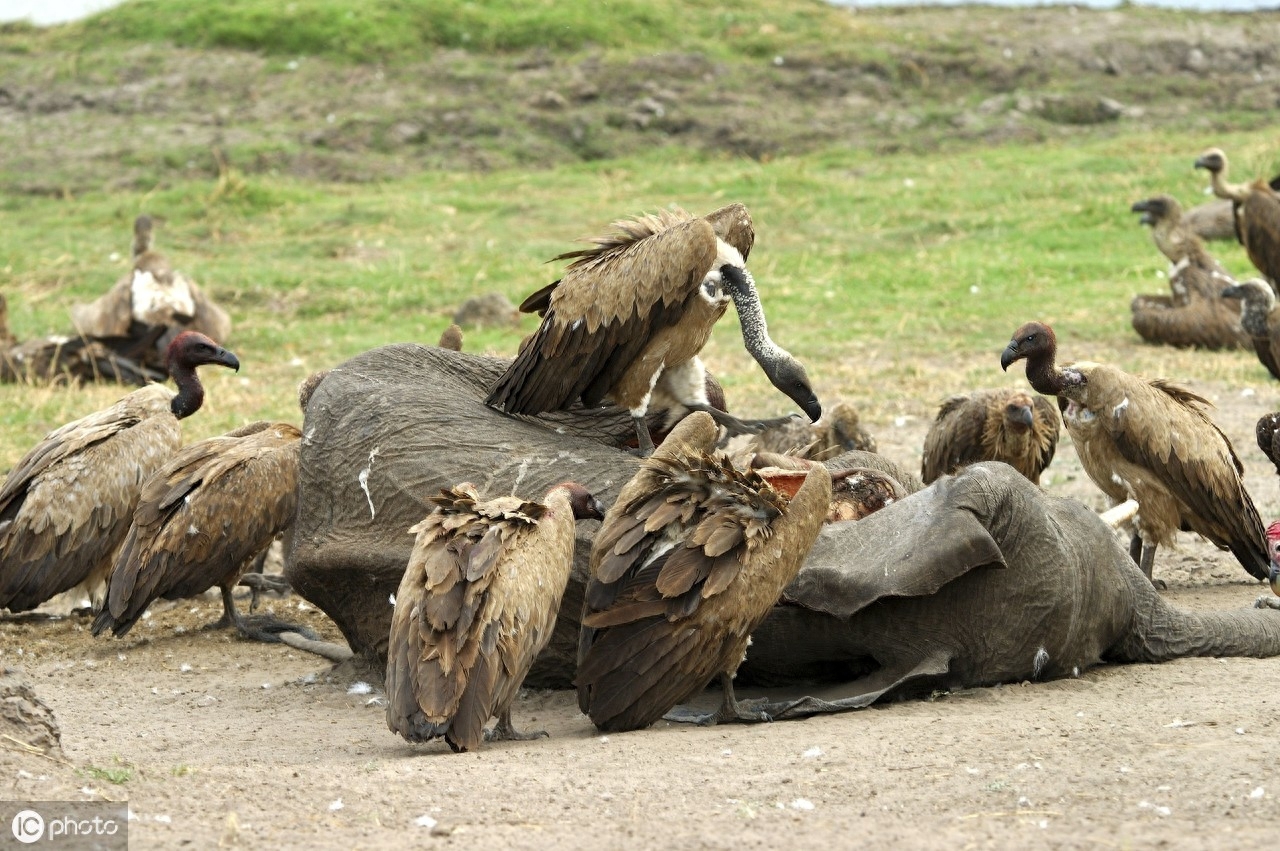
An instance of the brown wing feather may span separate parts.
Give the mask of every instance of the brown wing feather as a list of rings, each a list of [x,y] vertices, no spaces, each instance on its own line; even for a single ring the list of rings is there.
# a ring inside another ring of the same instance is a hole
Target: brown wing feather
[[[543,323],[491,389],[485,402],[511,413],[533,414],[565,408],[580,397],[588,406],[602,401],[656,332],[675,323],[716,259],[715,231],[705,219],[645,218],[639,236],[625,231],[615,244],[608,242],[572,255],[578,257],[547,297]]]
[[[986,403],[974,394],[952,396],[943,402],[925,438],[922,462],[922,481],[928,483],[967,464],[982,460],[982,433],[986,418]]]
[[[127,535],[111,577],[106,606],[94,623],[95,634],[109,627],[116,636],[125,635],[154,599],[191,597],[215,586],[229,587],[236,582],[251,560],[292,524],[295,513],[301,431],[287,423],[257,422],[226,435],[201,441],[182,449],[145,483]]]
[[[1280,280],[1280,195],[1264,182],[1260,180],[1253,184],[1248,198],[1241,207],[1239,224],[1241,240],[1252,263],[1275,286]]]
[[[1039,476],[1050,464],[1055,456],[1057,443],[1060,437],[1061,427],[1061,419],[1056,404],[1047,397],[1038,395],[1032,397],[1033,403],[1033,431],[1039,448],[1035,472],[1032,481],[1038,483]]]

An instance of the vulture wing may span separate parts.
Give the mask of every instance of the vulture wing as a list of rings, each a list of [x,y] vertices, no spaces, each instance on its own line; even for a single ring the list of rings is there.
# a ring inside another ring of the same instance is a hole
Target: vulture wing
[[[1150,389],[1144,392],[1136,381],[1121,403],[1099,410],[1097,414],[1111,434],[1118,451],[1128,461],[1153,472],[1185,508],[1182,522],[1223,549],[1230,549],[1251,576],[1265,578],[1269,563],[1264,544],[1265,533],[1263,523],[1242,481],[1243,467],[1229,441],[1204,411],[1208,401],[1194,393],[1162,380],[1143,382]]]
[[[485,722],[499,709],[510,703],[534,659],[551,637],[560,600],[571,570],[575,520],[567,502],[554,508],[509,496],[480,503],[472,486],[464,484],[433,498],[438,508],[411,530],[418,535],[397,595],[388,651],[387,686],[389,727],[413,742],[443,736],[455,751],[473,750],[482,740]]]
[[[982,436],[987,416],[986,405],[974,395],[955,395],[944,401],[924,441],[921,476],[925,483],[929,483],[961,466],[983,460]]]
[[[727,459],[708,454],[715,443],[715,425],[704,413],[686,418],[623,489],[592,543],[591,576],[586,587],[576,682],[580,706],[600,729],[636,729],[654,722],[675,705],[704,687],[718,672],[736,670],[750,634],[797,571],[826,514],[831,495],[829,473],[814,464],[797,494],[790,501],[753,471],[738,472]]]
[[[49,598],[80,583],[99,570],[107,568],[126,532],[142,483],[180,446],[179,424],[168,409],[173,393],[160,385],[152,385],[130,393],[113,406],[56,429],[16,464],[0,490],[0,606],[17,612],[36,607]]]
[[[544,313],[542,323],[489,393],[486,402],[510,413],[532,414],[561,409],[580,397],[588,406],[601,402],[658,330],[677,323],[685,303],[714,264],[717,251],[715,230],[709,221],[666,211],[633,221],[615,223],[618,233],[597,239],[595,247],[561,256],[574,259],[559,282],[535,293],[520,307]]]
[[[211,587],[233,584],[249,561],[292,524],[296,512],[300,430],[289,424],[262,421],[185,447],[144,484],[126,539],[111,576],[106,607],[95,621],[94,632],[110,627],[117,636],[125,634],[155,599],[191,597]]]
[[[1252,186],[1248,199],[1243,203],[1237,223],[1240,239],[1254,265],[1274,286],[1280,279],[1280,194],[1262,181],[1258,181]]]

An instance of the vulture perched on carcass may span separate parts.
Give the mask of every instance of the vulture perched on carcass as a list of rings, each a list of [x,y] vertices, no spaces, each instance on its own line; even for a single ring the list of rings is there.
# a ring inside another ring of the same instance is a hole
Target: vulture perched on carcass
[[[944,401],[924,440],[921,478],[927,484],[966,465],[980,461],[999,461],[1009,464],[1034,484],[1039,484],[1040,475],[1053,459],[1060,431],[1060,418],[1056,406],[1045,397],[1032,395],[1015,388],[978,390],[966,395],[953,396]]]
[[[275,537],[290,528],[296,516],[300,430],[289,423],[260,421],[182,448],[143,484],[127,535],[109,580],[106,602],[91,625],[94,636],[108,629],[117,637],[125,636],[154,600],[190,598],[214,586],[220,589],[225,613],[216,626],[234,626],[244,638],[275,642],[282,631],[299,631],[299,627],[274,621],[250,626],[236,610],[231,592],[258,557],[264,557]]]
[[[1140,223],[1151,226],[1154,243],[1171,264],[1168,273],[1171,295],[1138,294],[1131,302],[1131,322],[1138,334],[1149,343],[1212,349],[1249,347],[1252,339],[1241,327],[1240,307],[1234,300],[1224,300],[1221,295],[1224,286],[1235,284],[1234,280],[1208,252],[1199,236],[1182,222],[1181,208],[1175,199],[1162,194],[1133,204],[1131,211],[1141,213]]]
[[[142,214],[134,223],[133,266],[107,293],[91,303],[73,306],[70,312],[73,325],[80,336],[107,343],[114,352],[121,347],[133,347],[138,341],[149,341],[144,350],[137,353],[137,358],[143,366],[164,371],[167,346],[176,335],[184,330],[195,330],[220,343],[229,339],[232,324],[226,312],[206,296],[197,284],[172,267],[168,259],[152,247],[152,219]]]
[[[1256,440],[1260,449],[1276,468],[1278,474],[1280,474],[1280,412],[1267,413],[1257,421],[1255,429]]]
[[[820,421],[809,424],[796,417],[781,425],[763,430],[750,439],[758,450],[792,455],[817,460],[826,460],[851,450],[876,452],[876,442],[870,432],[862,425],[856,408],[849,402],[841,402],[828,406]]]
[[[156,383],[131,392],[111,407],[89,415],[51,432],[12,468],[0,489],[0,607],[15,612],[32,609],[57,594],[84,583],[94,590],[112,568],[117,550],[127,534],[142,484],[177,451],[181,443],[180,420],[198,411],[205,395],[195,367],[214,364],[238,370],[238,358],[198,332],[183,332],[170,343],[167,357],[168,371],[179,389],[176,393]]]
[[[576,519],[603,519],[605,507],[581,484],[566,481],[551,488],[540,503],[508,495],[482,502],[473,484],[464,483],[430,498],[437,508],[411,530],[417,537],[394,602],[386,674],[388,728],[414,743],[443,737],[454,752],[473,751],[485,737],[485,724],[495,714],[499,720],[487,739],[532,739],[546,732],[518,733],[511,724],[511,707],[526,674],[551,637],[563,594],[572,570]]]
[[[1280,378],[1280,362],[1276,359],[1280,351],[1280,311],[1276,310],[1276,295],[1270,284],[1258,277],[1223,289],[1221,293],[1223,298],[1238,299],[1241,306],[1241,325],[1251,337],[1254,350],[1259,360],[1273,377]]]
[[[580,708],[603,732],[646,728],[720,676],[725,700],[715,720],[731,720],[747,713],[734,698],[732,678],[746,653],[750,634],[765,617],[799,569],[830,509],[831,476],[823,465],[813,464],[795,491],[775,489],[758,471],[738,472],[725,456],[713,454],[718,429],[710,416],[696,412],[681,421],[622,490],[593,540],[575,680]]]
[[[1280,286],[1280,177],[1269,182],[1261,179],[1242,184],[1232,184],[1227,181],[1228,167],[1227,157],[1221,149],[1211,148],[1195,160],[1195,168],[1203,168],[1210,172],[1212,189],[1215,195],[1232,201],[1235,218],[1236,237],[1244,247],[1251,262],[1274,288]]]
[[[644,416],[651,409],[668,411],[667,429],[690,410],[707,412],[732,433],[743,433],[782,423],[785,419],[745,422],[713,407],[707,397],[704,366],[698,356],[731,300],[737,310],[746,347],[775,386],[799,405],[812,422],[818,420],[822,411],[802,364],[772,341],[746,260],[755,239],[750,216],[742,204],[732,204],[701,218],[678,209],[614,223],[615,233],[593,239],[593,247],[560,255],[557,259],[573,259],[561,279],[526,297],[519,310],[541,314],[542,323],[490,390],[485,403],[511,414],[535,414],[567,408],[579,399],[588,407],[607,401],[630,410],[642,455],[654,450]]]
[[[1068,402],[1062,416],[1087,474],[1117,504],[1131,498],[1138,502],[1137,530],[1141,540],[1139,566],[1150,579],[1156,546],[1173,542],[1180,527],[1198,533],[1223,549],[1229,549],[1252,576],[1261,579],[1269,575],[1263,523],[1242,480],[1243,468],[1230,442],[1206,414],[1207,400],[1167,381],[1138,378],[1109,365],[1081,362],[1062,369],[1056,368],[1056,336],[1047,325],[1032,321],[1019,328],[1001,355],[1001,368],[1025,358],[1027,378],[1036,391]]]

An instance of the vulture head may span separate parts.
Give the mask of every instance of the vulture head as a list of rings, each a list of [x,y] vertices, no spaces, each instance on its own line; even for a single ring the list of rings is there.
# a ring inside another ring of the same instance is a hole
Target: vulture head
[[[1267,317],[1276,306],[1276,295],[1270,284],[1259,278],[1254,278],[1224,288],[1220,294],[1223,299],[1238,299],[1240,303],[1241,317],[1241,326],[1254,337],[1267,337],[1268,333]]]
[[[1033,403],[1029,395],[1025,394],[1019,394],[1010,398],[1005,407],[1004,414],[1006,425],[1012,433],[1023,434],[1030,430],[1034,422]]]
[[[1270,558],[1269,579],[1273,593],[1280,596],[1280,564],[1278,560],[1280,556],[1280,521],[1275,521],[1266,529],[1267,550]]]
[[[552,490],[561,489],[567,491],[575,520],[592,519],[603,520],[606,509],[599,499],[594,496],[584,485],[576,482],[568,481],[555,486]]]
[[[193,331],[184,331],[175,337],[169,345],[166,356],[168,372],[179,388],[179,392],[171,402],[171,410],[179,420],[196,412],[203,402],[204,392],[195,370],[198,366],[214,364],[224,366],[238,371],[240,364],[238,358],[231,352],[223,348],[203,334]]]
[[[1168,195],[1159,195],[1133,204],[1130,211],[1142,214],[1139,220],[1141,224],[1153,226],[1162,221],[1178,221],[1181,217],[1181,208],[1177,201]]]
[[[310,375],[299,384],[298,389],[298,400],[301,411],[305,414],[309,402],[315,391],[331,371],[326,369],[315,372]]]
[[[1019,327],[1002,353],[1000,361],[1002,370],[1006,371],[1012,363],[1022,359],[1031,359],[1047,356],[1051,363],[1056,354],[1056,337],[1050,327],[1042,323],[1032,321]]]
[[[134,224],[134,241],[132,251],[132,255],[135,259],[150,250],[152,242],[152,235],[153,225],[151,217],[144,214],[137,217]]]
[[[1194,167],[1198,169],[1204,168],[1212,174],[1219,174],[1225,171],[1227,167],[1227,159],[1225,154],[1220,148],[1210,148],[1202,153],[1195,161]]]

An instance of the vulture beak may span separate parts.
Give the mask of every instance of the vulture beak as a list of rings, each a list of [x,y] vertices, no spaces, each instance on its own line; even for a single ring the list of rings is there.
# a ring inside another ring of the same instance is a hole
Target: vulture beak
[[[1028,427],[1032,426],[1034,421],[1031,406],[1018,406],[1015,412],[1014,421],[1022,424]]]
[[[1003,371],[1007,371],[1011,364],[1020,359],[1021,356],[1018,341],[1012,339],[1002,353],[1000,363]]]
[[[1201,156],[1196,159],[1193,167],[1198,169],[1202,168],[1210,171],[1214,170],[1212,161],[1208,157]]]
[[[237,372],[240,367],[240,363],[236,355],[228,350],[218,347],[210,358],[209,363],[222,365],[232,369]]]
[[[1147,225],[1153,225],[1155,220],[1151,212],[1149,202],[1144,200],[1134,203],[1131,208],[1131,212],[1143,213],[1139,220],[1140,224]]]
[[[794,399],[809,418],[811,422],[816,422],[822,417],[822,408],[820,403],[815,394],[810,393],[807,399]]]
[[[595,519],[603,520],[606,512],[606,509],[602,502],[597,498],[593,496],[591,499],[590,506],[592,512]]]

